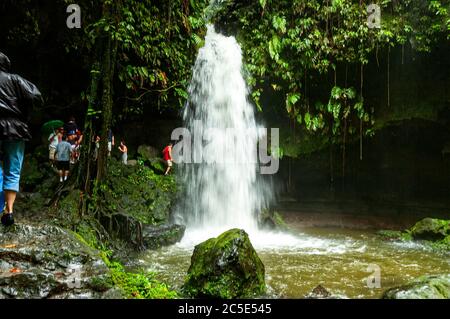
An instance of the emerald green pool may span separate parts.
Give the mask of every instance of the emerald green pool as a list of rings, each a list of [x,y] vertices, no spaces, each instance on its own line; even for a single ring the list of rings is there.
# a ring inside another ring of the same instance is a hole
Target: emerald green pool
[[[295,241],[285,246],[280,242],[269,245],[259,245],[250,238],[265,266],[266,272],[266,281],[269,297],[280,298],[303,298],[315,287],[320,284],[335,296],[343,298],[379,298],[385,290],[400,285],[423,275],[450,273],[450,253],[436,252],[426,246],[419,243],[410,243],[384,241],[377,236],[374,231],[366,230],[353,230],[338,228],[308,228],[296,230]],[[193,246],[183,243],[153,251],[148,251],[138,256],[135,267],[157,272],[157,278],[167,283],[173,288],[180,288],[190,264]],[[368,277],[375,274],[377,268],[380,272],[380,288],[374,287],[368,287]]]

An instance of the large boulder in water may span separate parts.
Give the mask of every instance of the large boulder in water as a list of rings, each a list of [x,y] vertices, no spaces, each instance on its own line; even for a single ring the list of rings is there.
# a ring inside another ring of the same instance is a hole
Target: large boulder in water
[[[0,227],[0,299],[7,298],[24,298],[28,299],[43,298],[92,298],[121,297],[120,293],[116,294],[111,286],[104,284],[107,280],[109,270],[97,251],[84,244],[78,237],[70,232],[54,226],[45,226],[17,224],[8,228]]]
[[[212,238],[196,246],[191,259],[191,263],[183,289],[190,296],[200,298],[208,297],[217,298],[243,298],[261,295],[265,292],[265,269],[263,264],[253,247],[246,232],[239,229],[232,229],[215,238]]]
[[[431,240],[434,241],[443,240],[446,236],[450,235],[450,220],[445,220],[429,218],[424,218],[426,219],[421,220],[414,225],[410,230],[413,237],[415,239]]]
[[[450,273],[445,275],[438,275],[426,276],[421,278],[406,285],[390,289],[385,292],[383,296],[384,299],[450,299]]]

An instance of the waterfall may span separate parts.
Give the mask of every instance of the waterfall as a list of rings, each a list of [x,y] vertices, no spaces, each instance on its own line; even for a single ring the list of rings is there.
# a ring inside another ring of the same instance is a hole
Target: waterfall
[[[180,208],[183,221],[187,226],[186,237],[194,233],[205,239],[216,235],[231,228],[241,228],[250,233],[257,231],[257,214],[264,208],[267,199],[263,192],[264,186],[259,177],[256,147],[258,142],[259,132],[254,113],[254,107],[248,100],[248,89],[242,74],[242,55],[241,48],[234,37],[227,37],[216,32],[213,26],[209,24],[204,46],[199,51],[188,91],[189,99],[183,111],[184,126],[192,135],[191,163],[181,165],[180,173],[184,189],[183,203]]]

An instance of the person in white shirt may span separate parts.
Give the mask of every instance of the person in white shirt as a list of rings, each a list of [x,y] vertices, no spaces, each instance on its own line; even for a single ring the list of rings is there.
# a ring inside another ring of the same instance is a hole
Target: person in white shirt
[[[49,143],[49,159],[52,165],[55,164],[56,159],[55,156],[57,146],[61,139],[61,136],[59,135],[62,135],[59,129],[50,134],[48,139]]]

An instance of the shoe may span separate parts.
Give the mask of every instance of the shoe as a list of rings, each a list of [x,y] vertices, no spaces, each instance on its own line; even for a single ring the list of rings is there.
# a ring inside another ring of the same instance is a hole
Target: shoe
[[[13,213],[9,213],[9,214],[4,213],[1,218],[1,223],[5,226],[10,226],[14,224],[14,220]]]

